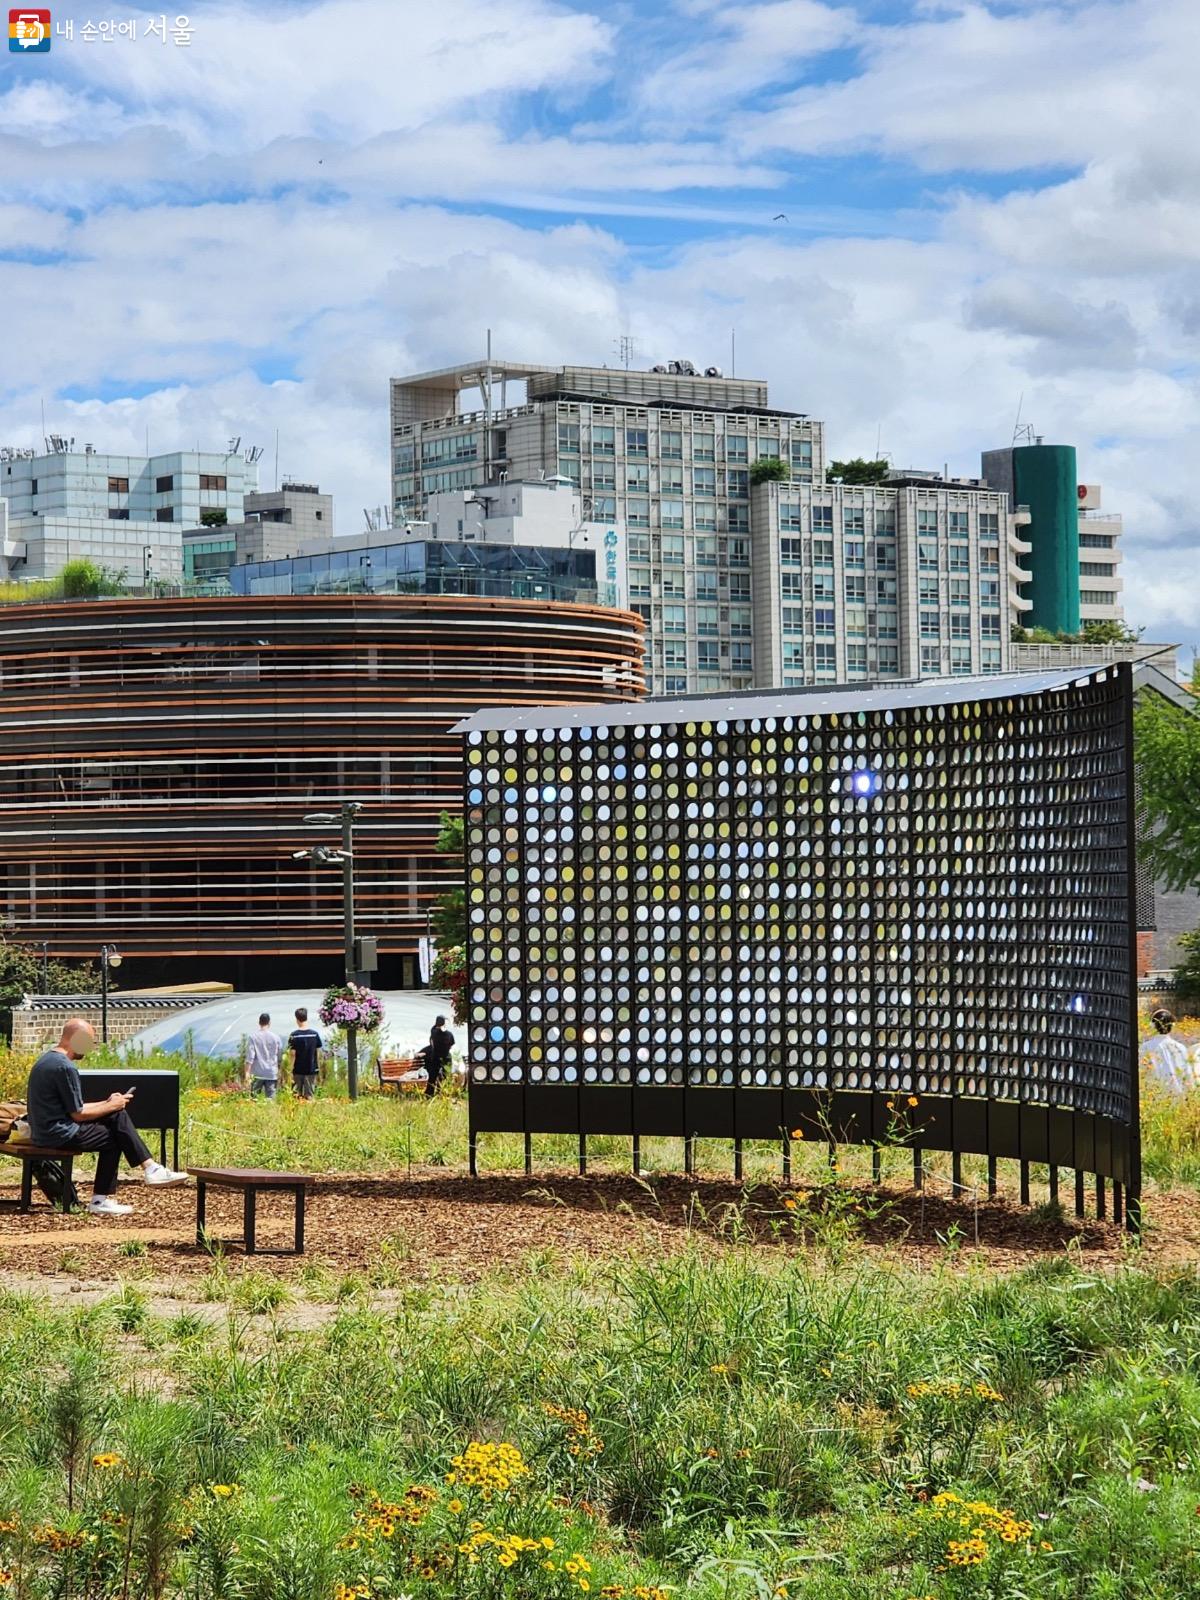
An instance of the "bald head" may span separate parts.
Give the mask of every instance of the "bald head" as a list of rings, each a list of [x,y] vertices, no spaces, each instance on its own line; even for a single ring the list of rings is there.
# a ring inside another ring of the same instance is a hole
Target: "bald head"
[[[92,1049],[96,1042],[95,1028],[83,1018],[71,1018],[64,1024],[58,1045],[69,1056],[76,1060],[81,1059]]]

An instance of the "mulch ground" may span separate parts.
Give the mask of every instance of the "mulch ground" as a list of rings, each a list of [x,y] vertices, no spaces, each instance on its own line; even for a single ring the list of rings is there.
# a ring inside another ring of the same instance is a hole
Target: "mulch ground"
[[[266,1256],[248,1258],[262,1268],[290,1278],[308,1261],[338,1274],[370,1272],[387,1252],[403,1264],[405,1281],[436,1279],[471,1282],[502,1264],[661,1256],[696,1243],[714,1248],[734,1238],[749,1239],[765,1250],[799,1252],[820,1243],[801,1229],[774,1186],[745,1189],[729,1182],[666,1176],[643,1182],[628,1176],[492,1175],[474,1180],[433,1168],[410,1175],[320,1177],[308,1201],[306,1257]],[[857,1190],[865,1211],[854,1219],[854,1236],[867,1252],[919,1270],[944,1259],[951,1248],[996,1271],[1011,1271],[1073,1251],[1091,1266],[1111,1266],[1128,1257],[1129,1239],[1123,1230],[1093,1220],[1048,1222],[1004,1199],[978,1204],[910,1190]],[[212,1257],[195,1244],[195,1189],[152,1190],[131,1181],[120,1184],[119,1198],[135,1207],[132,1217],[116,1219],[56,1214],[43,1204],[27,1215],[0,1208],[0,1277],[84,1276],[99,1282],[130,1276],[135,1263],[120,1247],[134,1239],[147,1247],[136,1263],[138,1274],[169,1281],[208,1272]],[[1143,1256],[1151,1264],[1184,1265],[1200,1260],[1200,1195],[1192,1192],[1149,1196]],[[293,1202],[287,1196],[263,1195],[258,1200],[259,1248],[291,1247]],[[241,1196],[209,1189],[208,1230],[221,1240],[235,1240],[241,1232]],[[224,1250],[230,1267],[245,1262],[239,1242]],[[15,1200],[16,1186],[0,1183],[0,1200]]]

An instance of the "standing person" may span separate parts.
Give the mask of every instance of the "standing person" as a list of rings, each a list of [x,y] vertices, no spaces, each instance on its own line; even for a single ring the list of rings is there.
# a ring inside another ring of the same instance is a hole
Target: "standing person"
[[[1164,1007],[1152,1012],[1151,1019],[1157,1034],[1142,1045],[1139,1055],[1148,1081],[1153,1087],[1176,1096],[1182,1096],[1197,1085],[1200,1078],[1185,1046],[1178,1040],[1170,1036],[1176,1018]]]
[[[97,1162],[89,1213],[114,1216],[131,1214],[133,1207],[118,1203],[114,1196],[121,1155],[133,1167],[139,1167],[148,1186],[166,1186],[189,1182],[188,1174],[175,1172],[154,1161],[126,1111],[134,1095],[115,1093],[103,1101],[84,1103],[77,1062],[84,1058],[97,1041],[94,1029],[87,1021],[77,1018],[65,1022],[58,1044],[38,1057],[31,1070],[26,1094],[31,1141],[38,1145],[97,1152]]]
[[[427,1082],[425,1093],[428,1098],[436,1094],[438,1086],[446,1070],[454,1043],[454,1036],[445,1026],[446,1019],[444,1015],[438,1015],[431,1031],[429,1045],[426,1050]]]
[[[292,1068],[295,1093],[302,1099],[312,1099],[315,1094],[318,1070],[318,1053],[323,1047],[322,1037],[316,1030],[308,1026],[308,1010],[302,1006],[295,1010],[296,1027],[289,1036],[286,1048],[292,1052]]]
[[[263,1095],[269,1099],[274,1099],[277,1091],[280,1063],[284,1048],[282,1039],[270,1029],[270,1014],[264,1013],[259,1016],[259,1032],[248,1037],[245,1067],[252,1095]]]

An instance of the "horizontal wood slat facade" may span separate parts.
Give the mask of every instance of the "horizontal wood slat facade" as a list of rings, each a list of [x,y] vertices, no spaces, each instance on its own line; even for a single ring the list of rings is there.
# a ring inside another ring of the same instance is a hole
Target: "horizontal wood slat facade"
[[[356,836],[356,896],[361,929],[376,935],[384,961],[414,953],[438,897],[459,881],[460,863],[434,851],[440,813],[462,805],[461,743],[448,731],[465,714],[488,705],[548,705],[625,700],[644,694],[642,622],[632,614],[598,607],[476,597],[355,595],[132,599],[0,607],[0,923],[55,957],[95,957],[102,943],[159,964],[241,956],[250,969],[285,956],[337,957],[341,949],[341,875],[290,857],[322,836],[301,819],[350,797],[364,801]]]

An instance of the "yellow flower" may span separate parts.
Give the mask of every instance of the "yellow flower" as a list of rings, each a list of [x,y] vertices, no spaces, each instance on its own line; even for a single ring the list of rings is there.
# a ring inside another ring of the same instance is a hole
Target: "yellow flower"
[[[782,1204],[785,1209],[792,1210],[796,1209],[797,1201],[792,1197],[785,1197],[782,1202]]]
[[[101,1469],[110,1469],[122,1464],[123,1458],[115,1452],[104,1452],[92,1456],[92,1466]]]
[[[795,1140],[803,1140],[805,1136],[802,1129],[794,1129],[791,1134],[790,1137]]]
[[[909,1107],[916,1107],[918,1104],[918,1097],[914,1095],[909,1095],[907,1098],[907,1103]]]
[[[235,1484],[231,1485],[214,1483],[209,1486],[213,1496],[220,1499],[227,1499],[233,1496],[238,1490],[239,1486]]]
[[[729,1369],[728,1365],[723,1362],[714,1363],[710,1368],[711,1372],[717,1375],[724,1375],[728,1373]]]

